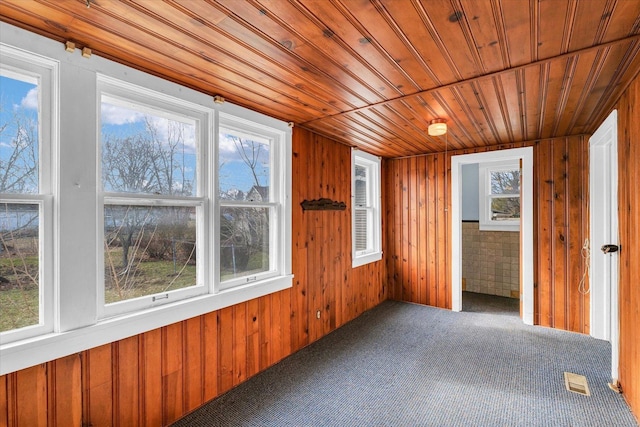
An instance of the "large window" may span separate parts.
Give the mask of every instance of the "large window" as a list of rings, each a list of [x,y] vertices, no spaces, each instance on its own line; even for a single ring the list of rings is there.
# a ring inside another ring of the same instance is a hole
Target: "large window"
[[[518,231],[520,227],[520,199],[521,169],[518,162],[497,162],[479,164],[479,215],[480,219],[479,224],[480,230],[504,231]]]
[[[58,42],[0,23],[0,240],[0,375],[114,341],[291,287],[290,202],[291,130],[288,124],[229,103],[218,104],[209,96],[96,56],[84,59],[79,52],[67,53]],[[29,53],[4,43],[34,51]]]
[[[103,220],[102,271],[104,275],[100,297],[105,316],[165,303],[208,291],[204,279],[204,272],[197,261],[205,259],[205,245],[201,234],[205,228],[206,188],[203,184],[203,143],[208,141],[209,116],[206,109],[100,76],[100,166],[103,195]]]
[[[54,100],[53,84],[57,70],[55,62],[5,46],[0,46],[2,61],[0,65],[0,335],[2,343],[47,332],[53,329],[52,316],[53,296],[52,251],[53,235],[51,226],[52,218],[52,188],[51,152],[55,136],[51,107]]]
[[[285,155],[285,135],[277,130],[244,121],[221,113],[218,146],[218,189],[219,211],[218,222],[219,238],[218,277],[221,289],[245,284],[275,276],[281,275],[284,267],[282,263],[284,244],[281,231],[286,225],[282,220],[284,211]]]
[[[381,240],[381,224],[380,201],[381,193],[380,188],[381,184],[380,177],[380,158],[371,155],[354,149],[352,153],[352,263],[354,267],[382,259]]]

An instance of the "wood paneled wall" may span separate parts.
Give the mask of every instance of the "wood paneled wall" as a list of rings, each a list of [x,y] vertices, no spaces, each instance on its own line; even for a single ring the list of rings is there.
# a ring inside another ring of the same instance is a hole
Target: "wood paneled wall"
[[[620,267],[619,274],[620,352],[619,379],[625,398],[638,420],[640,420],[640,286],[638,282],[640,275],[640,195],[638,188],[640,176],[640,77],[636,77],[635,81],[629,86],[618,102],[618,133],[619,201]]]
[[[443,153],[388,161],[386,169],[388,188],[386,217],[387,229],[387,273],[390,298],[447,308],[451,308],[450,265],[450,252],[449,241],[451,234],[450,216],[445,207],[450,208],[450,159],[451,155],[520,147],[534,145],[534,252],[535,320],[536,324],[585,333],[589,330],[589,298],[578,291],[578,286],[586,266],[580,252],[584,241],[588,236],[588,141],[586,137],[577,136],[447,153],[447,159]]]
[[[0,426],[157,426],[166,425],[352,319],[386,299],[384,262],[351,269],[351,210],[303,212],[300,205],[303,200],[325,197],[350,203],[350,148],[301,129],[293,129],[293,250],[292,259],[295,278],[292,288],[204,315],[0,377]]]

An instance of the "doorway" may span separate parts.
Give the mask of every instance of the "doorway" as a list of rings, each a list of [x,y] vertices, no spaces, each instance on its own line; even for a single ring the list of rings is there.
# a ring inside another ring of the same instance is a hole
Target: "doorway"
[[[617,154],[617,110],[614,110],[589,140],[590,176],[590,240],[591,244],[590,265],[590,332],[593,337],[611,342],[612,379],[615,384],[618,379],[619,343],[618,282],[619,256],[617,251],[619,239],[618,230],[618,203],[617,199],[618,181]],[[611,245],[605,254],[601,248],[605,245]]]
[[[452,287],[452,311],[462,311],[462,265],[461,261],[462,233],[461,207],[462,203],[462,165],[514,160],[522,163],[521,205],[520,248],[520,280],[521,292],[520,297],[522,309],[522,319],[525,324],[533,324],[533,147],[451,156],[451,208],[452,228],[451,261],[452,269],[451,273]]]

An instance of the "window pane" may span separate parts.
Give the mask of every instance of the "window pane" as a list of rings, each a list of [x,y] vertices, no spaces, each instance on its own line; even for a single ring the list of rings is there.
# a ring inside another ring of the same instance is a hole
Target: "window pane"
[[[507,194],[520,194],[520,170],[511,170],[509,171],[491,171],[491,193],[496,195]]]
[[[38,86],[34,79],[26,76],[22,77],[15,73],[11,73],[12,77],[8,77],[3,69],[0,78],[0,193],[25,194],[35,194],[39,192],[39,138],[38,134],[39,124],[39,101]]]
[[[109,205],[104,208],[105,264],[105,303],[111,303],[138,297],[160,293],[196,285],[196,207],[158,207]]]
[[[359,209],[355,209],[355,241],[356,251],[364,251],[368,249],[368,214],[367,210]]]
[[[270,196],[269,192],[270,184],[270,146],[267,140],[260,141],[255,138],[241,136],[223,130],[220,135],[219,158],[219,198],[227,200],[240,200],[262,202],[268,202]]]
[[[34,204],[15,204],[1,203],[0,208],[0,332],[6,331],[39,324],[40,301],[39,256],[39,206]]]
[[[108,192],[135,193],[165,195],[192,196],[196,195],[197,151],[196,128],[195,122],[178,117],[167,118],[167,114],[159,112],[155,113],[148,108],[129,104],[124,106],[111,101],[103,96],[101,108],[102,180],[104,190]]]
[[[222,281],[263,272],[270,270],[269,247],[270,242],[269,235],[270,217],[269,208],[222,207],[220,217],[220,277]]]
[[[491,220],[496,221],[511,220],[520,218],[520,201],[519,197],[505,197],[501,198],[491,198]]]
[[[367,168],[363,166],[357,165],[355,167],[355,205],[357,206],[364,207],[368,205],[367,196]]]

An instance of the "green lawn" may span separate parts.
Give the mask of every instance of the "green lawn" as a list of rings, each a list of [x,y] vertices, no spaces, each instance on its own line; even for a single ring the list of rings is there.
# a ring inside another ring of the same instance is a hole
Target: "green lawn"
[[[142,296],[146,296],[192,286],[196,283],[196,265],[187,265],[178,277],[174,272],[174,266],[172,261],[145,261],[138,265],[135,274],[130,274],[127,279],[121,279],[123,288],[120,293],[116,288],[107,288],[105,295],[106,303],[112,303]],[[24,289],[8,286],[0,287],[0,332],[37,324],[39,320],[39,291],[34,285]],[[0,262],[0,275],[14,284],[17,277],[13,274],[9,274],[10,262],[7,258],[2,258]],[[37,271],[37,257],[35,260],[25,259],[27,263]],[[179,274],[182,267],[178,263],[176,269]]]

